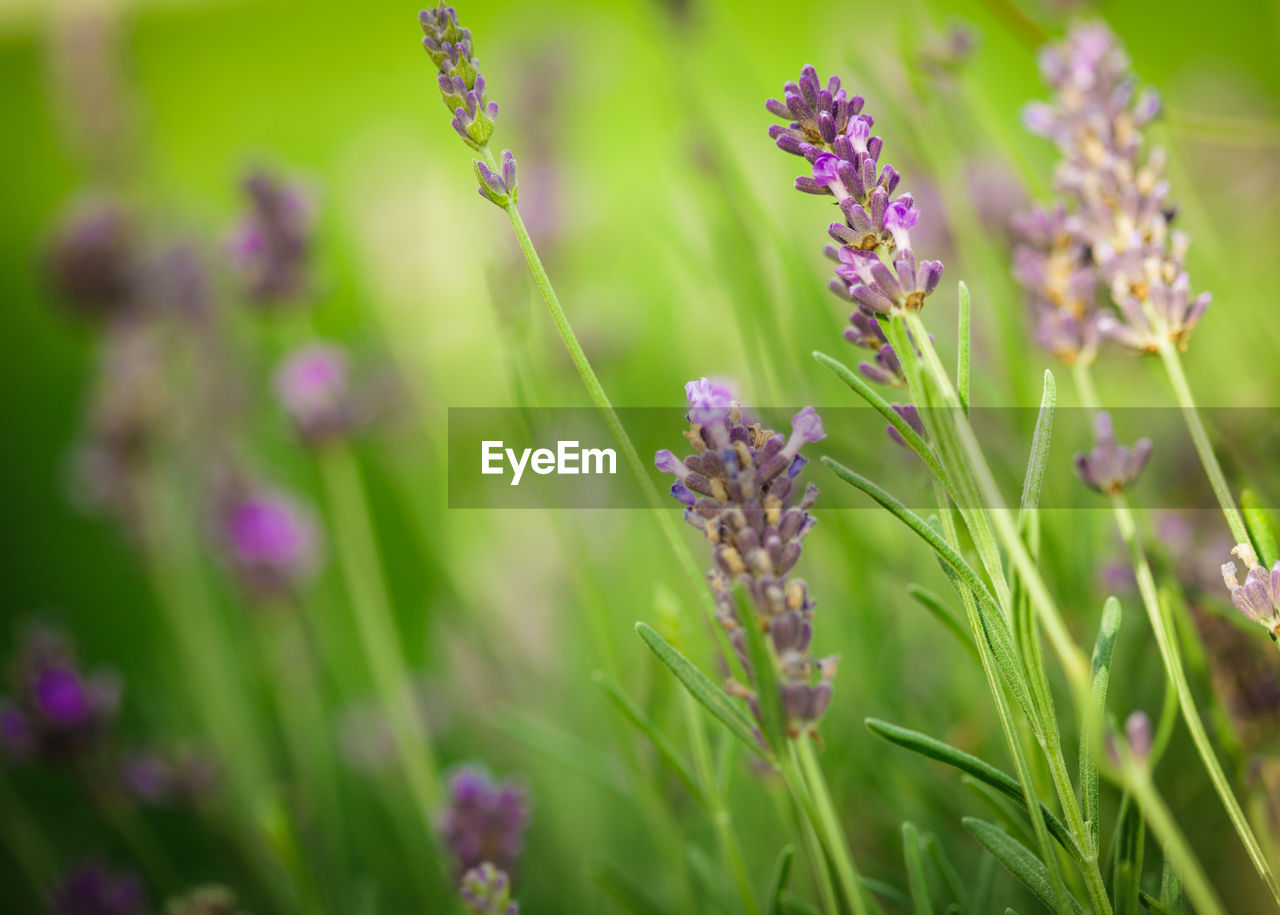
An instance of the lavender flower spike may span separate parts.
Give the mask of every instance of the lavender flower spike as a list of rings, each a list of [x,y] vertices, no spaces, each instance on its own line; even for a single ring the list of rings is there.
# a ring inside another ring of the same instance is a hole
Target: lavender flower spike
[[[220,536],[229,562],[246,590],[261,598],[287,597],[316,571],[319,549],[319,533],[314,521],[293,499],[283,494],[261,489],[241,489],[237,487],[224,497],[220,512]]]
[[[1135,482],[1148,462],[1153,449],[1150,439],[1142,438],[1131,447],[1117,444],[1109,414],[1105,411],[1099,411],[1095,418],[1095,447],[1087,453],[1076,454],[1074,461],[1078,476],[1090,488],[1107,495],[1114,495],[1123,491]]]
[[[467,911],[473,915],[518,915],[518,904],[510,898],[510,882],[507,874],[487,861],[465,873],[462,879],[459,895]]]
[[[1245,582],[1242,586],[1237,579],[1237,567],[1233,561],[1222,565],[1223,580],[1230,592],[1233,603],[1245,617],[1264,626],[1274,640],[1280,637],[1280,560],[1269,571],[1260,563],[1251,545],[1241,542],[1231,552],[1246,564],[1247,572]]]
[[[142,915],[148,910],[141,881],[135,875],[115,872],[96,862],[87,862],[77,866],[65,875],[54,889],[50,901],[50,910],[56,915]]]
[[[348,361],[345,350],[335,345],[318,343],[305,346],[291,353],[275,373],[275,388],[277,397],[302,440],[310,445],[318,445],[342,436],[352,426],[353,416]]]
[[[502,152],[500,168],[495,170],[488,147],[496,126],[498,105],[486,98],[484,77],[480,74],[478,59],[474,56],[472,36],[469,30],[460,26],[455,9],[442,4],[434,9],[420,12],[419,20],[424,33],[423,46],[439,70],[438,84],[444,104],[454,115],[451,125],[466,144],[483,155],[484,161],[476,160],[475,167],[480,195],[504,209],[516,203],[517,194],[515,159],[509,149]]]
[[[806,65],[797,81],[784,84],[784,100],[769,99],[766,106],[770,113],[790,123],[772,126],[769,132],[779,149],[806,159],[811,171],[795,180],[797,191],[834,197],[844,221],[829,225],[829,234],[836,244],[826,252],[837,264],[831,290],[859,307],[851,317],[852,330],[845,333],[850,341],[877,352],[876,363],[863,363],[859,369],[871,379],[888,384],[901,384],[901,367],[896,353],[885,347],[875,317],[919,311],[942,277],[942,264],[934,260],[919,260],[912,247],[910,231],[921,216],[910,193],[894,197],[901,176],[891,165],[878,163],[883,141],[870,134],[873,118],[862,113],[864,98],[848,95],[834,76],[823,87],[814,68]]]
[[[311,202],[298,187],[263,171],[255,171],[244,178],[243,187],[251,205],[228,239],[228,249],[235,269],[242,277],[245,295],[250,302],[261,305],[284,303],[302,298],[308,290],[308,269],[312,240],[313,208]]]
[[[794,479],[804,465],[803,446],[826,437],[821,418],[808,406],[793,417],[791,435],[785,438],[757,423],[747,424],[737,403],[727,401],[728,391],[702,378],[687,385],[691,427],[686,435],[696,452],[682,461],[665,448],[654,457],[658,468],[677,477],[672,495],[686,505],[685,520],[703,532],[712,547],[713,567],[709,575],[717,606],[717,617],[750,673],[743,626],[760,626],[766,633],[780,672],[780,699],[791,736],[810,732],[831,701],[835,659],[816,661],[809,654],[813,605],[804,582],[790,574],[801,553],[801,542],[815,522],[807,511],[817,498],[817,487],[810,483],[797,500]],[[743,585],[753,609],[752,619],[741,619],[733,595],[734,583]],[[730,690],[746,699],[753,712],[759,717],[759,698],[753,684],[730,684]]]

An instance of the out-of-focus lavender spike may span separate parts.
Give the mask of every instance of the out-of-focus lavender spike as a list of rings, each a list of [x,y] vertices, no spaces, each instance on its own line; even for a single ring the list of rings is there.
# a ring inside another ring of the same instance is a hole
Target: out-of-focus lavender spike
[[[88,861],[74,867],[60,878],[52,891],[49,902],[50,910],[56,915],[141,915],[149,911],[140,878],[134,874],[113,870],[96,861]]]
[[[476,766],[465,766],[454,772],[448,784],[449,801],[442,813],[439,827],[443,841],[453,857],[456,873],[459,879],[470,870],[488,862],[509,875],[514,869],[524,848],[524,834],[530,819],[530,807],[526,791],[514,782],[496,781],[483,769]]]
[[[275,374],[276,395],[298,434],[308,444],[319,445],[342,436],[350,430],[354,419],[347,353],[343,348],[332,344],[314,343],[302,347],[287,356]]]
[[[48,246],[46,257],[48,275],[58,297],[67,307],[78,315],[93,319],[112,318],[134,308],[139,302],[140,272],[139,239],[124,209],[113,201],[104,198],[82,201],[66,216]]]
[[[120,678],[111,672],[85,672],[78,663],[72,643],[65,633],[47,626],[39,625],[28,629],[10,666],[10,694],[0,700],[0,744],[11,759],[60,764],[85,759],[101,750],[118,714],[122,690]]]
[[[243,180],[243,188],[250,206],[228,238],[228,250],[234,267],[241,277],[245,296],[250,302],[261,306],[300,301],[310,290],[310,262],[313,222],[313,204],[301,188],[265,171],[256,170]]]
[[[1174,211],[1168,200],[1169,183],[1161,178],[1166,155],[1157,147],[1144,154],[1143,127],[1159,115],[1159,99],[1153,91],[1138,92],[1128,59],[1115,36],[1102,23],[1085,23],[1072,28],[1064,40],[1046,47],[1040,55],[1041,71],[1055,93],[1051,101],[1029,104],[1023,117],[1028,130],[1053,140],[1062,155],[1055,178],[1058,201],[1053,208],[1034,208],[1014,221],[1020,240],[1015,252],[1015,276],[1027,291],[1037,318],[1037,340],[1065,361],[1093,360],[1098,337],[1106,337],[1138,354],[1155,353],[1166,339],[1181,348],[1210,303],[1209,293],[1193,294],[1184,266],[1187,237],[1170,229]],[[1115,307],[1100,309],[1095,300],[1100,290]]]
[[[218,535],[228,561],[245,590],[263,600],[288,598],[315,573],[319,560],[320,534],[315,522],[296,500],[281,492],[234,482],[220,498],[218,509]]]

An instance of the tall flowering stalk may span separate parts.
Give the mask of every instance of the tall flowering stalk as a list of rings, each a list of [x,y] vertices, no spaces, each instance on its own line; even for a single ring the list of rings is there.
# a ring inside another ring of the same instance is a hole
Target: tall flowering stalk
[[[451,124],[464,143],[480,156],[473,161],[480,196],[500,207],[506,214],[524,257],[558,332],[594,405],[600,412],[656,518],[667,541],[688,577],[696,584],[700,577],[696,563],[669,514],[662,510],[663,503],[645,465],[611,403],[574,332],[518,209],[517,165],[511,150],[502,151],[500,164],[491,147],[498,111],[496,102],[489,100],[470,31],[461,26],[455,9],[443,4],[421,12],[418,19],[424,33],[423,46],[438,70],[437,84],[444,104],[453,115]],[[707,600],[703,603],[710,616],[714,609]]]
[[[1195,445],[1235,539],[1251,554],[1249,536],[1193,404],[1178,354],[1211,299],[1207,292],[1193,297],[1183,262],[1189,239],[1171,227],[1168,181],[1161,180],[1164,152],[1144,150],[1141,129],[1159,114],[1159,99],[1151,89],[1138,93],[1126,54],[1105,24],[1076,25],[1062,42],[1047,46],[1041,53],[1041,71],[1055,90],[1053,102],[1029,105],[1024,118],[1029,129],[1054,140],[1062,154],[1055,182],[1060,197],[1049,207],[1034,208],[1017,220],[1023,239],[1015,251],[1015,275],[1028,291],[1037,314],[1037,341],[1070,366],[1081,401],[1096,417],[1099,445],[1076,461],[1083,482],[1109,497],[1115,521],[1130,555],[1139,591],[1178,704],[1212,784],[1258,872],[1279,903],[1280,887],[1213,749],[1188,684],[1181,649],[1169,625],[1125,489],[1134,482],[1151,451],[1145,439],[1131,451],[1117,446],[1093,385],[1092,369],[1101,339],[1107,338],[1138,354],[1159,354],[1164,361]]]
[[[1235,540],[1250,543],[1249,533],[1199,415],[1180,358],[1192,330],[1210,305],[1211,294],[1193,292],[1185,263],[1189,236],[1171,226],[1176,210],[1169,198],[1169,182],[1161,177],[1167,156],[1162,149],[1145,145],[1142,129],[1158,116],[1161,102],[1154,89],[1139,90],[1126,53],[1107,26],[1098,22],[1076,25],[1063,41],[1046,46],[1040,54],[1041,72],[1054,91],[1052,100],[1028,105],[1024,120],[1029,130],[1054,141],[1062,156],[1055,175],[1056,201],[1020,216],[1018,223],[1023,239],[1015,252],[1015,276],[1029,290],[1037,317],[1037,340],[1069,364],[1088,366],[1095,360],[1100,339],[1109,339],[1136,354],[1160,356],[1198,454]]]
[[[1054,899],[1064,906],[1068,895],[1035,790],[1031,770],[1001,678],[1028,697],[1023,710],[1045,750],[1057,793],[1082,850],[1091,848],[1088,831],[1066,767],[1047,680],[1037,652],[1018,670],[992,646],[988,633],[995,626],[1012,645],[1013,597],[997,544],[997,536],[1009,552],[1021,582],[1063,662],[1081,709],[1089,709],[1087,664],[1069,634],[1020,531],[1008,515],[964,410],[967,403],[967,365],[954,387],[921,318],[921,311],[941,278],[942,264],[916,256],[909,233],[921,215],[910,193],[897,193],[902,178],[893,166],[879,163],[884,141],[869,134],[872,122],[861,97],[848,95],[835,77],[823,85],[812,67],[804,67],[798,80],[784,86],[784,101],[769,100],[768,111],[789,123],[769,128],[777,147],[806,161],[810,172],[795,179],[796,190],[835,198],[844,220],[827,228],[835,244],[826,251],[836,263],[832,291],[855,306],[847,339],[876,353],[876,362],[862,365],[861,373],[875,382],[905,386],[915,402],[908,408],[892,407],[856,374],[828,356],[814,354],[884,415],[899,440],[922,456],[934,477],[943,521],[942,542],[922,532],[927,526],[878,487],[832,461],[827,462],[841,477],[868,492],[922,533],[955,571],[977,584],[980,579],[960,556],[956,513],[968,528],[991,583],[959,588],[1022,789]],[[1111,911],[1094,848],[1081,862],[1091,900],[1098,911]]]

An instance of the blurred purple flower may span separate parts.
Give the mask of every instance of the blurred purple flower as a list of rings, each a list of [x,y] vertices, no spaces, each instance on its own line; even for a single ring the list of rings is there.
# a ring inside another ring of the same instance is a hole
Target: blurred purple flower
[[[441,816],[439,828],[445,845],[453,856],[456,875],[460,878],[468,871],[487,861],[508,874],[513,871],[524,846],[524,833],[531,817],[526,790],[511,782],[493,780],[485,770],[475,766],[466,766],[455,771],[449,781],[449,801]]]
[[[70,642],[61,631],[38,625],[28,630],[10,668],[11,695],[0,701],[0,740],[10,755],[17,759],[35,759],[46,762],[63,762],[89,755],[99,747],[116,718],[120,703],[121,685],[115,674],[101,673],[86,674],[79,666]]]
[[[1054,209],[1031,211],[1020,226],[1024,240],[1015,253],[1015,275],[1030,294],[1041,323],[1040,341],[1064,359],[1093,358],[1093,334],[1107,337],[1138,353],[1155,353],[1164,340],[1184,348],[1190,331],[1210,304],[1209,293],[1192,294],[1184,263],[1188,240],[1184,233],[1169,230],[1174,210],[1168,199],[1169,184],[1160,177],[1166,159],[1162,150],[1153,148],[1144,158],[1142,129],[1158,115],[1161,103],[1153,90],[1139,92],[1126,54],[1106,25],[1094,22],[1073,26],[1065,39],[1041,50],[1041,72],[1055,91],[1052,101],[1028,105],[1024,119],[1029,130],[1054,141],[1062,155],[1055,181],[1059,201]],[[1108,289],[1114,308],[1094,311],[1093,300],[1096,289]],[[1044,323],[1055,309],[1068,317]]]
[[[249,208],[229,238],[228,247],[234,267],[241,276],[245,296],[252,303],[263,305],[280,304],[299,299],[309,291],[309,264],[312,242],[313,205],[298,187],[264,171],[254,171],[243,180],[243,188],[249,202]]]
[[[286,357],[275,374],[275,390],[279,400],[301,438],[309,444],[319,444],[341,436],[351,428],[353,414],[347,353],[340,346],[316,343],[301,347]]]
[[[1079,478],[1089,487],[1104,494],[1113,495],[1122,492],[1136,481],[1150,458],[1153,448],[1150,439],[1141,438],[1131,447],[1117,444],[1110,416],[1106,411],[1099,411],[1095,417],[1095,446],[1087,453],[1077,454],[1073,460]]]
[[[109,870],[99,862],[85,862],[63,876],[51,894],[50,907],[54,915],[143,915],[148,911],[141,881],[136,875]]]
[[[138,284],[138,243],[132,226],[123,208],[106,198],[82,201],[68,215],[49,246],[47,253],[47,269],[56,293],[67,306],[79,315],[92,318],[110,318],[129,310],[137,304]]]
[[[221,511],[221,538],[230,562],[246,589],[263,597],[276,597],[290,594],[314,573],[318,562],[320,535],[315,523],[294,499],[282,493],[263,489],[249,489],[234,492],[226,499]]]

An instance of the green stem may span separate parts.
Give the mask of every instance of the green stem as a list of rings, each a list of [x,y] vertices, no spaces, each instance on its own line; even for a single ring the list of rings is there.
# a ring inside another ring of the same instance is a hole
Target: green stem
[[[675,524],[673,514],[660,497],[646,467],[604,390],[572,328],[514,201],[504,208],[535,283],[544,300],[553,322],[590,397],[622,452],[624,461],[633,473],[647,502],[659,524],[663,535],[698,594],[708,621],[715,627],[715,609],[713,601],[705,586],[703,575]],[[480,149],[480,153],[489,168],[495,171],[501,170],[487,146]]]
[[[1152,830],[1160,840],[1165,852],[1175,864],[1196,911],[1202,915],[1224,915],[1225,910],[1178,827],[1172,815],[1157,792],[1151,780],[1149,771],[1126,751],[1122,751],[1125,757],[1121,768],[1126,784]]]
[[[1238,507],[1213,448],[1197,408],[1176,347],[1170,340],[1162,339],[1159,349],[1160,355],[1195,448],[1235,542],[1252,544],[1243,516]]]
[[[721,852],[732,874],[744,911],[750,913],[759,913],[760,909],[741,847],[733,827],[731,815],[716,778],[709,745],[702,725],[701,714],[691,694],[682,690],[682,710],[685,717],[695,764],[709,807],[709,812]]]
[[[319,465],[332,515],[331,528],[350,598],[362,648],[378,699],[396,740],[401,765],[427,834],[434,837],[433,819],[443,794],[425,723],[413,703],[407,667],[401,649],[385,581],[372,520],[358,466],[348,446],[337,442],[319,454]]]
[[[1112,496],[1112,504],[1117,526],[1131,555],[1140,592],[1167,674],[1175,688],[1184,719],[1203,764],[1223,805],[1251,860],[1276,902],[1280,905],[1280,890],[1269,864],[1233,792],[1213,749],[1196,706],[1186,677],[1177,643],[1165,623],[1153,575],[1139,540],[1132,512],[1121,494]]]
[[[810,743],[804,739],[789,741],[789,753],[784,753],[780,761],[784,777],[807,814],[819,836],[847,904],[855,915],[866,915],[867,907],[858,880],[852,857],[823,776]]]
[[[948,375],[917,312],[907,315],[908,324],[931,373],[954,417],[954,425],[969,460],[967,467],[988,508],[962,512],[968,525],[972,520],[980,527],[993,525],[1024,583],[1074,691],[1080,709],[1088,708],[1090,683],[1088,661],[1072,639],[1063,619],[1020,535],[1011,512],[1005,507],[997,485],[972,428],[960,408]],[[989,574],[996,574],[988,567]]]

